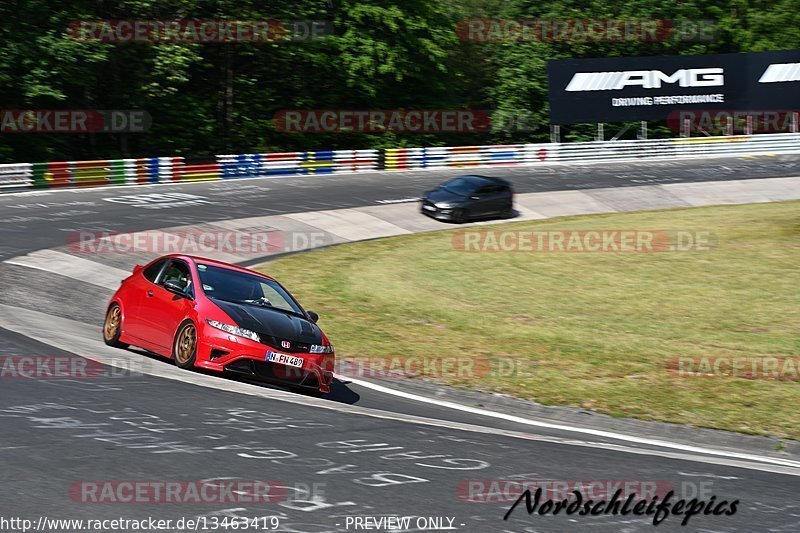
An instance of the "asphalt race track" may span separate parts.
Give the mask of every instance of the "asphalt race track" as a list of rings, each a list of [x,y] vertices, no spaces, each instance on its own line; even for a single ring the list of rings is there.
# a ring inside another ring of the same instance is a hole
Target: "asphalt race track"
[[[280,177],[267,179],[201,182],[178,185],[161,185],[150,187],[119,187],[85,190],[32,192],[21,195],[0,195],[0,220],[5,230],[0,247],[0,260],[29,251],[65,244],[64,233],[74,230],[91,230],[132,231],[222,220],[233,217],[270,215],[362,206],[419,197],[422,192],[454,175],[463,174],[463,170],[447,170],[439,172],[420,171]],[[681,160],[652,163],[628,161],[611,164],[545,164],[529,167],[479,169],[474,173],[488,173],[509,179],[518,193],[638,186],[687,182],[800,176],[800,156],[781,155],[746,158],[710,158],[706,160]],[[152,193],[181,193],[196,196],[194,209],[148,209],[114,198]]]
[[[497,480],[596,482],[606,486],[622,483],[675,491],[676,498],[740,502],[736,516],[696,515],[682,528],[680,516],[669,516],[657,528],[667,531],[800,531],[800,463],[795,445],[779,454],[771,440],[661,424],[611,419],[577,410],[545,408],[510,399],[449,390],[423,383],[384,383],[379,385],[438,401],[435,405],[356,383],[338,382],[327,399],[307,398],[267,386],[179,370],[167,361],[132,351],[110,350],[102,345],[99,323],[111,289],[97,283],[0,262],[0,356],[47,356],[83,362],[80,354],[111,362],[91,379],[46,379],[0,378],[0,501],[5,514],[27,519],[147,519],[246,517],[276,517],[277,531],[311,533],[357,531],[352,517],[413,517],[409,526],[394,531],[534,532],[583,530],[636,532],[653,530],[652,516],[544,516],[527,514],[521,504],[505,522],[502,518],[519,493],[499,494]],[[126,232],[260,216],[408,202],[455,171],[293,177],[137,187],[53,191],[0,195],[0,219],[4,225],[0,261],[47,248],[63,247],[70,233],[86,229]],[[558,164],[479,171],[511,179],[518,193],[640,186],[671,183],[800,176],[800,156],[767,157],[562,166]],[[208,485],[219,479],[268,481],[276,501],[250,503],[242,492],[230,501],[195,503],[127,503],[108,495],[97,504],[91,488],[127,481],[175,481]],[[130,197],[168,193],[173,203]],[[417,517],[443,520],[443,528]]]

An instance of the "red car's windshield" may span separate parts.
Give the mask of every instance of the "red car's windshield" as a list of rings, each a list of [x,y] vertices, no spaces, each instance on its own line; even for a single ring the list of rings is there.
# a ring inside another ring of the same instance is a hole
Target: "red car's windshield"
[[[299,305],[285,290],[281,285],[272,280],[226,268],[203,264],[198,264],[197,267],[202,288],[206,296],[228,301],[274,308],[302,315],[303,312]]]

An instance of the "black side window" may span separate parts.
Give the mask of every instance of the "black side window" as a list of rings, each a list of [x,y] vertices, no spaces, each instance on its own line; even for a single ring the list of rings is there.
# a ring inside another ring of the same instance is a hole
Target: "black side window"
[[[160,286],[169,281],[170,281],[178,285],[184,290],[188,291],[191,283],[191,274],[188,265],[182,261],[172,260],[165,270],[159,282]]]
[[[158,261],[157,261],[150,266],[143,270],[143,274],[146,279],[154,283],[159,273],[165,264],[167,260],[163,259]]]

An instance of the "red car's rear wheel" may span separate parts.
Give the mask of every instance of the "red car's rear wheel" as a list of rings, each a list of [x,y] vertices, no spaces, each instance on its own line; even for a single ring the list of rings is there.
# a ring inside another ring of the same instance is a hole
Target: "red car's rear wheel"
[[[109,308],[106,314],[103,329],[103,337],[106,345],[119,348],[128,348],[128,344],[119,341],[122,329],[122,317],[121,310],[118,304],[114,303]]]
[[[198,338],[197,335],[197,330],[194,324],[190,321],[185,321],[179,328],[173,344],[173,357],[177,366],[181,368],[188,369],[193,367],[196,359]]]

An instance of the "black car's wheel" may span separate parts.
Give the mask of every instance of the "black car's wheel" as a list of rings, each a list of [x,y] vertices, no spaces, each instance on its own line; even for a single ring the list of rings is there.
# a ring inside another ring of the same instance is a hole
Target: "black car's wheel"
[[[501,212],[501,217],[504,218],[513,218],[516,213],[513,207],[514,206],[510,206],[506,208]]]
[[[451,216],[451,220],[456,223],[460,224],[466,222],[467,216],[466,210],[458,208],[460,209],[454,209]]]
[[[188,320],[183,322],[179,328],[174,340],[172,354],[177,366],[184,369],[189,369],[193,368],[196,358],[198,337],[196,327],[191,321]]]
[[[106,314],[103,329],[103,338],[106,345],[118,348],[128,348],[128,344],[119,341],[122,329],[122,317],[121,310],[118,304],[114,303],[109,308]]]

